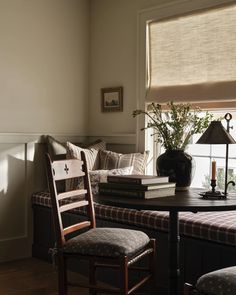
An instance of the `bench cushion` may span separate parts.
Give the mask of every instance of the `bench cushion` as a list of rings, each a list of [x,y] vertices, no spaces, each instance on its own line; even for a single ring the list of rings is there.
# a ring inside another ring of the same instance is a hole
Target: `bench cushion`
[[[235,211],[227,211],[223,212],[201,212],[197,213],[185,212],[180,212],[179,216],[180,234],[187,236],[229,245],[236,245],[236,216]],[[138,227],[168,232],[169,216],[168,212],[157,211],[139,210],[110,206],[94,203],[96,218],[130,225],[134,225]],[[50,193],[46,192],[40,192],[32,194],[32,200],[33,204],[49,207],[51,207]],[[74,210],[74,213],[85,214],[83,208]]]

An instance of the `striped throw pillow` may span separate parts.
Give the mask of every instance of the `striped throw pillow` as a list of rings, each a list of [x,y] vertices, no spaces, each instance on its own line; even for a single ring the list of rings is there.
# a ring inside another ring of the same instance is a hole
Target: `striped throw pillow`
[[[86,148],[82,148],[73,144],[69,142],[67,142],[67,158],[72,159],[79,159],[81,158],[80,153],[81,155],[81,151],[84,151],[86,157],[88,168],[88,170],[97,170],[99,167],[99,158],[98,153],[100,149],[102,149],[101,150],[106,148],[106,144],[104,141],[100,141],[100,142],[95,143]]]
[[[88,170],[97,170],[99,166],[99,157],[98,153],[100,149],[105,149],[107,144],[103,141],[98,141],[86,148],[82,148],[73,144],[69,142],[67,142],[67,153],[66,157],[69,159],[81,159],[81,151],[84,151],[86,157],[88,168]],[[66,181],[66,191],[72,190],[76,188],[78,185],[79,179],[69,179],[67,180]]]
[[[101,150],[99,151],[100,163],[100,169],[105,169],[107,170],[128,167],[133,166],[133,169],[132,174],[144,174],[145,172],[145,168],[146,166],[149,153],[150,152],[146,151],[143,153],[137,153],[123,154],[117,153],[110,151],[105,150]]]

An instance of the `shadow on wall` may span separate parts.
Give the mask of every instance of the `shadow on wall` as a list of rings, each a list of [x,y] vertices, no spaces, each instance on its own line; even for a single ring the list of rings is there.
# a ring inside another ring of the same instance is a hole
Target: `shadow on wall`
[[[8,260],[26,257],[31,255],[32,221],[31,196],[33,192],[43,190],[47,187],[45,168],[45,160],[46,144],[38,138],[36,142],[20,143],[0,143],[0,262]]]
[[[12,256],[14,260],[18,254],[14,250],[19,241],[19,250],[21,247],[21,241],[27,237],[29,232],[28,223],[29,211],[28,213],[29,204],[29,200],[27,192],[27,169],[33,164],[28,161],[25,161],[25,153],[24,144],[22,145],[11,144],[10,148],[3,150],[1,147],[0,158],[0,174],[1,178],[0,187],[0,244],[1,249],[0,261],[10,260]],[[23,249],[22,256],[24,256],[26,249]]]
[[[0,200],[3,195],[4,197],[4,190],[1,190],[0,193]]]
[[[47,190],[48,186],[47,183],[46,170],[45,159],[45,155],[47,151],[47,148],[44,135],[42,136],[39,141],[40,142],[35,143],[34,148],[34,155],[33,159],[34,169],[34,173],[33,192],[34,192]]]

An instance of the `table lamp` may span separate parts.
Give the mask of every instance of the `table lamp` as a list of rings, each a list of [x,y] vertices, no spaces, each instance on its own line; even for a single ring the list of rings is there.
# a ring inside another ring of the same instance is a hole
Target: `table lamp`
[[[215,191],[216,183],[216,163],[214,160],[212,163],[212,171],[211,184],[212,190],[201,194],[204,198],[211,199],[209,198],[218,199],[224,199],[227,197],[227,193],[228,185],[231,184],[235,187],[235,182],[233,181],[229,181],[228,183],[228,145],[230,144],[234,144],[236,143],[232,136],[230,135],[229,131],[231,127],[230,126],[230,120],[232,119],[232,115],[228,112],[224,117],[227,123],[227,129],[225,129],[220,121],[212,121],[209,126],[203,134],[196,143],[199,144],[226,144],[225,170],[225,181],[224,192],[222,193],[219,191]]]

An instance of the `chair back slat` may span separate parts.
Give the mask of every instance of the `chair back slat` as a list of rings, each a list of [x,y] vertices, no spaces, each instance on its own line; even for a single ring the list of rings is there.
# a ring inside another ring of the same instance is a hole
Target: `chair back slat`
[[[61,213],[67,211],[75,209],[80,207],[87,206],[88,206],[89,202],[88,204],[88,201],[84,200],[80,201],[75,202],[60,206],[59,209],[59,210]]]
[[[76,159],[76,161],[72,160],[64,160],[54,161],[52,164],[52,165],[54,176],[55,181],[64,180],[72,178],[81,177],[85,175],[85,174],[82,170],[83,161]]]
[[[91,187],[88,171],[86,158],[84,152],[81,152],[81,160],[77,159],[72,159],[60,160],[52,162],[48,153],[46,156],[46,164],[48,181],[51,199],[53,220],[55,231],[56,237],[57,247],[63,247],[66,241],[66,235],[85,228],[92,228],[96,227],[95,217]],[[81,207],[86,206],[87,220],[80,222],[76,222],[66,227],[63,226],[62,217],[63,212]],[[57,187],[57,182],[63,180],[74,179],[78,182],[79,177],[84,184],[84,189],[77,189],[71,188],[71,191],[58,192]]]
[[[63,230],[64,235],[66,235],[78,230],[86,228],[91,226],[91,222],[87,221],[83,221],[85,222],[81,222],[65,228]]]
[[[77,190],[75,190],[67,192],[60,193],[57,195],[57,199],[60,200],[66,199],[79,196],[81,195],[85,195],[87,192],[87,190],[81,189]]]

